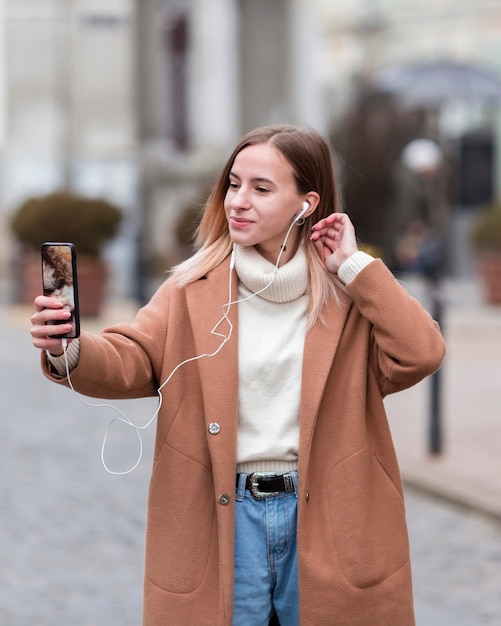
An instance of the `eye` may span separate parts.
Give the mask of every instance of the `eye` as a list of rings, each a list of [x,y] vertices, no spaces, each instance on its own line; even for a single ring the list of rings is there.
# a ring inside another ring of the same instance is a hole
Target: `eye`
[[[258,192],[264,194],[264,193],[268,193],[270,190],[267,188],[260,186],[259,185],[256,189]]]
[[[228,189],[237,190],[239,186],[238,183],[234,182],[235,181],[230,181],[228,187]]]

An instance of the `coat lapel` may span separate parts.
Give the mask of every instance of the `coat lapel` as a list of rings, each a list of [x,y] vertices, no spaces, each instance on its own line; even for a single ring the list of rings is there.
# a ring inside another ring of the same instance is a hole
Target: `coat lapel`
[[[224,317],[224,305],[228,303],[229,293],[229,260],[226,260],[203,278],[189,285],[186,290],[187,304],[197,355],[209,355],[215,352],[231,331],[231,336],[215,356],[205,356],[197,360],[202,391],[206,424],[217,423],[226,434],[225,441],[232,441],[235,449],[226,451],[225,458],[232,454],[233,470],[236,456],[236,440],[238,409],[238,348],[237,305],[232,306],[228,315],[231,325]],[[233,270],[232,301],[237,299],[238,280]],[[209,442],[214,443],[218,438],[210,437]]]
[[[330,306],[325,309],[322,321],[318,321],[309,331],[306,336],[303,359],[302,382],[300,413],[300,458],[306,462],[305,456],[309,453],[309,445],[311,441],[320,404],[327,380],[352,301],[346,293],[339,290],[340,301],[338,306]]]

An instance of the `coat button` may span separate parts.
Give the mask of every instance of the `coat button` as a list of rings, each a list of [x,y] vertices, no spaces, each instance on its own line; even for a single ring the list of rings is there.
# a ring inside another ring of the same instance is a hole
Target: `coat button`
[[[219,502],[222,506],[226,506],[229,505],[230,501],[230,498],[228,494],[227,494],[224,493],[219,496]]]
[[[215,435],[219,433],[221,429],[220,425],[216,422],[211,422],[208,427],[208,431],[210,434]]]
[[[308,504],[309,500],[309,491],[306,491],[305,496],[306,501]]]

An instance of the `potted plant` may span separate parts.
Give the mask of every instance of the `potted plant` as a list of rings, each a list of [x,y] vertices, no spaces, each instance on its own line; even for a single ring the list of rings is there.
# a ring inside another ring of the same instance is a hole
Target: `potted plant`
[[[77,251],[77,265],[80,307],[81,316],[93,316],[100,313],[105,296],[107,273],[106,265],[101,255],[104,244],[115,236],[122,218],[121,210],[111,202],[98,198],[89,198],[70,191],[57,191],[47,195],[29,198],[22,203],[14,213],[11,223],[13,232],[20,245],[21,255],[18,290],[19,298],[22,302],[31,302],[41,291],[40,264],[40,246],[45,241],[65,241],[74,243]]]
[[[471,244],[477,256],[477,263],[478,269],[484,283],[488,302],[495,304],[501,304],[501,202],[498,201],[490,205],[483,211],[478,216],[473,225],[471,232]]]

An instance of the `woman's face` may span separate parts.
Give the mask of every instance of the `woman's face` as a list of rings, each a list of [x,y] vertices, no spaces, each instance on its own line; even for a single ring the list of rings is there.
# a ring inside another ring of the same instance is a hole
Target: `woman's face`
[[[301,210],[304,197],[297,192],[292,165],[271,144],[257,144],[245,148],[237,154],[230,172],[228,189],[225,197],[224,206],[229,228],[230,236],[233,242],[243,246],[254,246],[270,262],[275,263],[288,230],[295,215]],[[298,239],[298,228],[291,231],[287,245],[287,250],[283,258],[285,263],[294,254]]]

